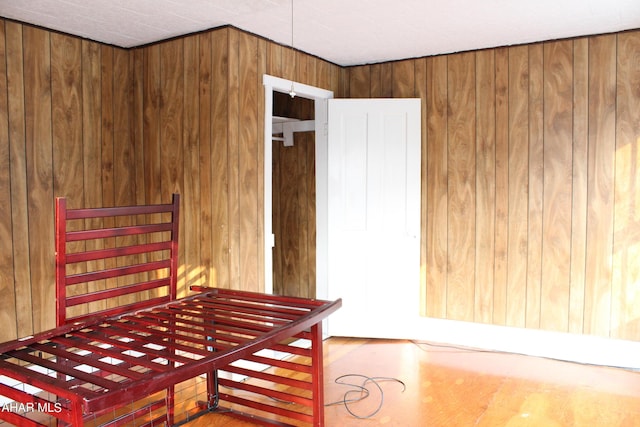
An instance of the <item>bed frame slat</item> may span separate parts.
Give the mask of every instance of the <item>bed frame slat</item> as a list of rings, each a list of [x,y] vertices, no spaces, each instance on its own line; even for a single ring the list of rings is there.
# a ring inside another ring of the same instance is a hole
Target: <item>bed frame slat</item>
[[[180,195],[173,194],[171,204],[73,209],[68,209],[66,197],[56,197],[56,309],[58,326],[92,317],[87,308],[84,313],[70,312],[69,308],[91,302],[104,301],[103,306],[95,312],[101,316],[117,315],[127,311],[153,306],[169,300],[177,298],[177,264]],[[134,217],[136,223],[118,226],[105,219],[112,217]],[[136,256],[139,261],[131,265],[115,266],[117,257]],[[155,276],[148,279],[155,279],[166,276],[169,280],[151,285],[152,280],[144,279],[142,275]],[[86,285],[86,290],[73,290],[74,295],[66,288],[71,285]],[[101,242],[102,248],[88,247],[84,243],[90,241]],[[122,283],[121,277],[137,274],[141,279],[128,279],[128,283]],[[155,296],[145,296],[145,301],[140,301],[140,292],[157,292]],[[99,284],[103,289],[89,289],[89,283],[104,281]],[[91,219],[104,218],[97,224]],[[87,263],[87,271],[83,271],[83,263]],[[138,243],[130,240],[138,238]]]
[[[197,293],[177,299],[179,208],[179,195],[174,194],[171,204],[101,208],[68,209],[66,198],[56,198],[56,328],[27,337],[0,344],[0,398],[32,404],[51,402],[63,404],[61,414],[38,410],[37,418],[17,412],[0,411],[0,419],[24,426],[41,426],[40,417],[56,418],[60,426],[81,426],[91,422],[114,427],[126,425],[135,419],[136,426],[180,425],[206,412],[227,410],[220,402],[239,403],[243,411],[232,410],[231,416],[268,425],[289,426],[292,419],[320,427],[324,424],[322,353],[322,320],[340,307],[342,303],[195,286],[190,289]],[[200,381],[192,408],[178,414],[185,407],[176,403],[176,397],[191,399],[184,394],[183,382]],[[221,391],[221,387],[242,393]],[[244,383],[243,375],[253,382]],[[283,417],[282,423],[273,417]]]

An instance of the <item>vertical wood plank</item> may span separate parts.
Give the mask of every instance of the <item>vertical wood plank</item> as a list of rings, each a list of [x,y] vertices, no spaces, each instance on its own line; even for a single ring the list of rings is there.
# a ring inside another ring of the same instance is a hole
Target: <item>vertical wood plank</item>
[[[330,74],[331,69],[330,64],[324,61],[317,61],[316,66],[317,69],[316,74],[316,86],[324,89],[331,90],[332,85],[331,84],[331,72]]]
[[[542,290],[542,309],[541,328],[559,331],[568,331],[568,316],[570,273],[571,214],[572,176],[571,172],[572,164],[572,81],[572,43],[567,41],[544,43],[545,117],[544,142],[544,209]]]
[[[145,182],[145,177],[146,171],[144,165],[145,154],[144,125],[144,92],[145,88],[144,73],[144,65],[145,61],[143,49],[136,48],[129,50],[130,61],[131,85],[131,131],[134,149],[136,191],[135,196],[135,203],[139,205],[145,204],[147,198]]]
[[[214,229],[212,247],[212,266],[215,272],[211,285],[227,288],[231,287],[232,276],[231,271],[230,257],[231,245],[235,243],[231,235],[230,203],[231,191],[231,161],[230,157],[231,138],[229,126],[229,116],[231,112],[229,108],[230,97],[229,92],[229,29],[225,29],[213,33],[212,46],[212,108],[211,123],[212,145],[211,149],[212,199],[212,212],[211,219]]]
[[[493,323],[499,325],[507,324],[507,289],[508,239],[509,167],[508,161],[509,151],[508,146],[509,140],[508,123],[509,109],[508,102],[509,98],[508,55],[508,48],[500,48],[495,51],[496,72],[496,173],[495,195],[496,199],[495,242],[494,286]]]
[[[145,157],[144,150],[145,146],[144,133],[144,92],[145,88],[144,75],[144,65],[145,61],[144,54],[142,49],[136,48],[128,51],[130,59],[131,89],[131,113],[130,130],[133,143],[133,153],[135,165],[135,180],[136,184],[135,199],[135,205],[143,205],[147,199],[145,180],[146,170],[144,166],[144,161]],[[140,299],[146,299],[160,294],[162,290],[149,290],[140,294]],[[139,280],[148,280],[150,275],[148,273],[144,273],[139,276]],[[149,258],[145,255],[138,258],[142,263]],[[139,238],[138,241],[148,242],[153,239],[145,238]]]
[[[369,98],[370,96],[371,79],[370,70],[370,66],[366,65],[362,66],[350,67],[348,71],[349,75],[349,98]]]
[[[101,162],[102,196],[103,206],[115,206],[114,152],[114,74],[113,70],[114,64],[114,47],[101,46],[101,98],[102,102],[101,115]],[[111,288],[117,286],[116,280],[108,279],[105,283],[106,288]],[[108,267],[115,267],[115,260],[107,260]],[[109,301],[105,301],[108,307],[115,305]],[[106,241],[105,246],[113,245],[113,242]],[[108,219],[112,226],[116,226],[112,219]]]
[[[52,113],[53,149],[53,161],[56,166],[54,172],[54,194],[68,197],[70,207],[80,207],[86,205],[83,196],[83,181],[77,178],[84,176],[83,167],[82,122],[76,119],[82,116],[82,82],[79,74],[82,69],[81,54],[81,41],[77,38],[52,32],[51,37],[51,61]]]
[[[274,76],[283,76],[282,56],[283,58],[283,46],[275,43],[270,43],[268,46],[268,58],[267,73]]]
[[[475,286],[474,321],[485,323],[491,323],[493,314],[494,259],[495,255],[495,212],[496,208],[495,191],[495,161],[496,157],[495,124],[496,116],[495,93],[496,89],[495,72],[495,50],[491,49],[476,52],[476,118],[477,128],[475,152],[476,162],[476,206],[475,210],[476,222],[476,243],[475,247],[476,269],[474,278]]]
[[[113,142],[114,136],[113,113],[114,115],[113,90],[114,83],[113,70],[113,47],[103,46],[101,55],[102,61],[101,69],[102,109],[102,167],[103,201],[105,206],[114,206],[115,202],[114,174],[113,170],[114,164],[114,147]]]
[[[369,66],[370,72],[370,97],[375,98],[383,98],[382,79],[382,64],[378,63],[379,64],[372,64]]]
[[[393,63],[388,62],[380,64],[380,92],[379,97],[384,98],[393,98]]]
[[[56,33],[51,33],[51,80],[52,102],[52,138],[53,147],[52,151],[53,177],[53,194],[68,197],[70,208],[85,206],[83,186],[83,180],[78,178],[84,175],[83,169],[82,122],[76,119],[82,116],[81,109],[82,105],[81,66],[81,41],[77,38]],[[67,288],[68,295],[74,295],[88,292],[87,284]],[[69,273],[81,273],[86,271],[86,266],[72,265]],[[86,312],[86,308],[79,306],[70,310],[71,315],[78,315]],[[84,243],[73,243],[71,247],[84,246]],[[74,224],[69,224],[69,231],[74,231]],[[74,251],[78,249],[69,249]]]
[[[135,204],[136,195],[135,168],[136,170],[134,140],[132,130],[132,116],[131,112],[132,96],[131,62],[129,52],[122,49],[113,49],[113,76],[115,83],[113,89],[113,99],[114,109],[113,113],[114,149],[114,176],[115,204],[120,205],[128,205]]]
[[[315,217],[311,218],[316,209],[311,210],[311,197],[315,206],[315,193],[311,190],[315,188],[315,181],[310,175],[316,173],[313,164],[315,156],[311,153],[315,151],[314,136],[311,132],[301,132],[296,136],[300,143],[297,148],[299,152],[297,162],[300,175],[298,183],[299,193],[297,199],[297,207],[299,227],[297,231],[299,251],[298,276],[297,295],[304,297],[315,296],[315,251],[310,249],[310,242],[314,237],[315,227],[311,228],[311,220],[315,221]],[[302,68],[301,80],[313,85],[315,77],[312,71],[315,67],[310,66],[311,58],[306,57],[307,66]],[[312,103],[302,103],[301,111],[302,117],[310,119],[314,117]],[[310,277],[313,272],[314,280],[312,281]]]
[[[55,325],[55,311],[54,307],[55,295],[53,260],[50,249],[54,247],[53,214],[53,187],[51,93],[51,83],[50,78],[51,66],[50,33],[33,27],[23,26],[24,61],[25,124],[26,140],[29,234],[31,242],[29,246],[29,263],[31,271],[31,287],[32,305],[40,309],[33,311],[34,332],[46,330]]]
[[[518,46],[509,48],[509,73],[508,99],[509,111],[508,174],[509,178],[508,227],[507,288],[507,315],[506,322],[508,326],[524,327],[526,310],[527,256],[528,210],[528,156],[529,152],[528,129],[528,96],[529,86],[528,63],[528,46]]]
[[[539,328],[541,312],[542,239],[543,231],[544,187],[544,77],[544,69],[543,44],[529,45],[528,65],[529,75],[528,102],[529,106],[528,125],[529,150],[528,169],[528,235],[527,244],[526,303],[525,326],[529,328]]]
[[[143,101],[141,114],[142,118],[142,148],[144,155],[144,160],[142,169],[142,180],[136,188],[144,193],[144,199],[146,204],[158,204],[162,202],[161,175],[161,135],[160,130],[161,122],[160,115],[162,99],[161,84],[160,43],[142,50],[142,76],[141,89]],[[160,291],[155,290],[148,292],[152,296],[159,296]]]
[[[261,272],[257,269],[258,231],[258,223],[261,219],[258,214],[258,152],[262,147],[255,135],[260,131],[257,126],[258,120],[257,107],[258,103],[257,76],[257,39],[245,33],[238,33],[239,97],[239,112],[237,125],[239,129],[238,152],[239,206],[240,218],[240,254],[240,289],[254,290]]]
[[[161,163],[160,128],[161,124],[160,115],[160,107],[162,100],[161,85],[160,44],[147,47],[144,51],[144,82],[143,91],[144,100],[143,123],[145,160],[144,165],[144,183],[146,199],[146,203],[157,204],[161,202]]]
[[[392,63],[393,71],[393,87],[392,92],[394,98],[409,98],[414,97],[415,87],[415,72],[414,68],[415,60],[404,60]]]
[[[447,135],[448,180],[447,195],[448,201],[447,226],[448,230],[447,243],[448,250],[447,297],[447,318],[458,320],[472,321],[474,305],[474,282],[467,279],[474,277],[475,267],[475,169],[475,54],[471,53],[451,55],[448,60],[448,104]]]
[[[306,139],[304,163],[305,168],[304,179],[306,190],[306,195],[303,206],[306,213],[305,217],[306,221],[305,226],[306,259],[305,278],[304,283],[306,283],[305,290],[301,294],[308,298],[316,298],[316,293],[317,285],[316,278],[317,274],[316,267],[316,205],[315,148],[315,135],[312,131],[305,134]]]
[[[184,38],[183,100],[183,141],[184,177],[183,190],[184,196],[181,200],[183,213],[184,257],[185,293],[193,285],[207,285],[202,282],[200,256],[201,239],[200,214],[201,199],[200,194],[200,156],[199,147],[201,143],[199,137],[200,104],[198,99],[200,79],[199,54],[199,35],[194,35]]]
[[[159,132],[161,152],[160,157],[161,170],[159,187],[161,191],[161,199],[163,203],[169,203],[172,193],[184,193],[184,123],[185,101],[184,96],[185,90],[184,73],[185,39],[175,39],[161,44],[160,49],[160,68],[161,82],[160,89],[161,93],[160,116],[161,123]],[[177,292],[179,296],[185,295],[187,291],[187,273],[183,267],[179,272]],[[184,262],[185,258],[185,233],[181,233],[179,244],[180,259]],[[189,203],[182,200],[183,207]]]
[[[160,49],[161,97],[160,112],[161,170],[161,186],[163,202],[168,202],[171,193],[182,191],[183,139],[184,87],[183,71],[184,53],[184,39],[177,39],[161,44]]]
[[[280,291],[283,295],[296,296],[300,294],[302,288],[301,276],[305,266],[303,265],[305,244],[302,238],[302,225],[304,212],[300,210],[304,193],[302,164],[300,160],[304,145],[301,134],[294,134],[294,147],[286,147],[279,141],[273,144],[277,147],[278,170],[279,174],[278,203],[279,220],[277,222],[280,228],[277,232],[279,249],[279,256],[281,275]]]
[[[230,286],[235,289],[241,289],[240,240],[240,227],[239,220],[240,214],[239,199],[240,195],[239,168],[239,146],[240,142],[239,131],[240,102],[239,97],[240,75],[238,30],[228,29],[228,59],[229,67],[228,72],[229,76],[228,85],[228,132],[227,136],[228,146],[228,179],[229,191],[228,195],[229,213],[229,280]]]
[[[272,250],[273,258],[273,284],[274,294],[279,295],[286,295],[285,285],[283,275],[284,264],[283,262],[284,242],[281,221],[282,214],[281,201],[281,196],[283,191],[279,190],[284,186],[281,182],[282,173],[281,170],[282,163],[280,159],[281,145],[280,141],[272,141],[272,229],[275,239],[275,245]]]
[[[12,203],[0,203],[0,239],[3,243],[0,249],[0,294],[4,296],[0,300],[0,324],[5,325],[0,332],[0,342],[7,341],[18,337],[18,318],[16,310],[16,291],[13,280],[14,267],[13,244],[13,232],[11,220]],[[4,21],[0,21],[0,188],[9,189],[11,185],[9,126],[9,111],[7,69],[7,42]]]
[[[102,206],[102,183],[100,174],[101,166],[101,116],[100,68],[101,62],[101,52],[99,43],[83,41],[81,46],[82,52],[82,125],[83,170],[84,190],[83,198],[86,206],[97,207]]]
[[[613,234],[615,186],[614,188],[615,166],[616,112],[615,108],[616,84],[616,35],[607,35],[589,38],[589,148],[588,185],[589,203],[587,215],[587,261],[585,295],[585,333],[606,336],[610,334]]]
[[[573,119],[573,159],[572,204],[571,281],[569,315],[569,332],[579,334],[583,332],[584,317],[586,246],[588,191],[588,132],[589,124],[588,120],[589,108],[589,65],[588,38],[582,38],[574,41],[574,60]]]
[[[114,197],[115,205],[121,206],[132,205],[136,204],[137,181],[136,165],[135,156],[136,152],[134,136],[132,129],[133,118],[132,109],[133,96],[132,63],[129,51],[123,49],[115,48],[113,52],[113,77],[114,81],[113,92],[113,145]],[[118,297],[118,304],[132,303],[142,298],[143,294],[139,295],[129,295]],[[117,226],[135,225],[135,217],[121,217],[115,219]],[[125,286],[134,283],[134,277],[118,278],[117,287]],[[136,240],[133,236],[124,239],[130,244],[134,244]],[[125,260],[117,260],[116,262],[119,267],[124,264]]]
[[[640,70],[638,66],[640,59],[640,32],[617,34],[617,111],[615,171],[615,204],[614,231],[611,336],[615,338],[633,340],[640,336],[640,262],[640,253],[639,248],[640,230],[633,226],[640,223],[640,93]]]
[[[213,198],[212,175],[212,130],[213,70],[213,35],[211,31],[199,34],[199,47],[198,98],[197,97],[199,115],[198,119],[199,155],[199,175],[200,203],[198,207],[200,220],[200,233],[197,237],[200,241],[200,255],[199,264],[202,269],[201,278],[206,286],[212,286],[215,282],[216,275],[213,260],[213,239],[214,225],[212,219]]]
[[[416,61],[415,68],[415,74],[416,96],[421,99],[421,187],[420,220],[420,294],[420,316],[427,316],[427,309],[426,304],[427,298],[427,246],[426,248],[427,236],[426,232],[427,226],[427,218],[428,206],[427,189],[428,185],[427,178],[427,167],[428,163],[427,150],[428,133],[427,128],[428,107],[427,102],[428,97],[427,92],[427,59],[423,58]]]
[[[15,309],[17,335],[21,337],[30,335],[34,333],[32,310],[33,304],[31,286],[31,275],[29,259],[30,247],[28,216],[27,162],[26,151],[26,134],[25,123],[26,119],[24,81],[25,77],[24,72],[23,26],[13,22],[6,22],[5,26],[8,117],[8,127],[10,166],[11,196],[11,216],[6,220],[12,225],[13,241],[12,239],[13,264],[12,288],[15,289]]]
[[[448,210],[447,187],[448,164],[447,153],[447,98],[448,94],[447,89],[447,56],[427,58],[427,109],[429,113],[427,120],[427,178],[428,186],[426,190],[428,200],[426,218],[426,233],[427,237],[426,246],[426,315],[434,317],[445,318],[447,314],[447,214]]]
[[[102,195],[101,157],[102,153],[101,138],[101,52],[99,43],[87,41],[82,41],[82,129],[83,193],[84,206],[96,207],[103,206]],[[88,291],[92,292],[104,289],[106,285],[105,280],[92,282],[88,286]],[[107,308],[105,301],[97,301],[89,304],[88,310],[97,311]],[[100,249],[104,246],[102,242],[87,242],[87,249]],[[101,226],[102,220],[95,220],[96,226]],[[88,263],[88,268],[96,269],[93,264]],[[99,268],[103,268],[104,263],[100,261]]]
[[[282,53],[282,68],[283,78],[295,81],[297,81],[297,55],[295,50],[290,48],[284,47]]]
[[[265,273],[266,269],[265,262],[265,201],[264,197],[265,191],[265,156],[264,158],[266,139],[265,130],[265,104],[266,100],[264,93],[263,77],[267,69],[267,41],[258,38],[257,42],[258,48],[256,65],[257,69],[255,74],[256,102],[256,156],[257,167],[256,171],[257,177],[257,191],[256,200],[258,212],[257,213],[257,249],[255,262],[257,263],[257,279],[252,288],[263,291],[265,290]],[[315,70],[315,62],[313,66]]]

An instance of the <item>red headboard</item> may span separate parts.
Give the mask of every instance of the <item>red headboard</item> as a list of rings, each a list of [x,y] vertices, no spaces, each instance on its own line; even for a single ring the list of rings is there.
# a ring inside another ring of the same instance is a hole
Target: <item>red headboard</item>
[[[67,209],[65,197],[56,198],[55,236],[56,240],[56,318],[58,326],[97,316],[111,316],[160,304],[177,298],[179,195],[175,193],[171,204],[101,208]]]

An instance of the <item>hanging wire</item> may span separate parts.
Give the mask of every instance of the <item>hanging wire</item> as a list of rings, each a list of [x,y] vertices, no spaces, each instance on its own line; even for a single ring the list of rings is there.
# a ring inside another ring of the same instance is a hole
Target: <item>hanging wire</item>
[[[294,37],[294,0],[291,0],[291,47],[293,51],[294,55],[294,79],[297,69],[297,62],[295,58]],[[289,94],[293,99],[296,95],[294,88],[294,83],[292,78],[291,83],[291,87],[289,93]]]

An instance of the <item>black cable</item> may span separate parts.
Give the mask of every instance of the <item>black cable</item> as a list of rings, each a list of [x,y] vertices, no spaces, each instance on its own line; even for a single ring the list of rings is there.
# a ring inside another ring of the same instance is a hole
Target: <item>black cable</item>
[[[334,383],[348,386],[356,388],[345,392],[342,399],[337,401],[325,404],[325,406],[332,406],[342,404],[349,413],[354,417],[358,419],[368,419],[376,415],[381,409],[384,403],[384,391],[378,382],[387,381],[392,381],[400,383],[402,386],[402,392],[406,391],[406,386],[404,382],[396,378],[386,377],[371,377],[359,374],[346,374],[335,378]],[[371,395],[370,390],[366,387],[367,383],[373,383],[380,393],[380,400],[376,409],[368,415],[357,415],[350,407],[351,404],[363,401]],[[363,378],[364,380],[362,384],[358,384],[344,381],[344,379],[350,377]],[[355,398],[350,398],[351,394],[360,392],[360,396]]]

